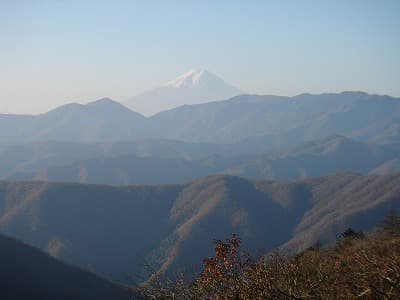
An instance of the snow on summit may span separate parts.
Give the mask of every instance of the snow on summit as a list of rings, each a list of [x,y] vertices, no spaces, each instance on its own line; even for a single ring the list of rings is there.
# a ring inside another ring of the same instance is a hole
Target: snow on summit
[[[230,85],[216,75],[204,69],[192,69],[159,87],[146,92],[130,99],[123,103],[128,107],[133,110],[147,116],[153,115],[159,112],[175,108],[184,105],[190,105],[203,103],[220,100],[225,100],[242,93],[240,90]]]
[[[214,76],[207,71],[203,69],[192,69],[187,72],[179,76],[175,79],[168,82],[164,85],[162,86],[167,87],[177,88],[186,87],[196,87],[201,81],[204,76]]]

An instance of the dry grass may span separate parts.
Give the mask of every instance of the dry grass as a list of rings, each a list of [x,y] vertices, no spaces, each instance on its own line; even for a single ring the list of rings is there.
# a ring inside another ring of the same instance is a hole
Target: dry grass
[[[312,247],[292,257],[286,257],[275,253],[266,258],[256,261],[246,252],[240,249],[240,238],[234,235],[223,241],[219,240],[215,241],[215,257],[203,259],[204,271],[191,283],[186,285],[182,278],[175,281],[165,282],[156,281],[142,290],[144,297],[150,299],[282,299],[400,299],[400,219],[392,214],[387,217],[384,224],[375,232],[367,235],[349,230],[343,233],[341,237],[332,245],[322,250],[319,246]]]

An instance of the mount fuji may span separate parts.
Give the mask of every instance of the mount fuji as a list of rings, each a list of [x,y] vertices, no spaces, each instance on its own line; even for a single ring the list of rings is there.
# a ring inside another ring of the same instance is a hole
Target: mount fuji
[[[219,100],[224,100],[243,93],[240,90],[228,84],[220,78],[207,70],[201,69],[192,69],[185,73],[157,88],[147,91],[128,100],[122,103],[131,109],[144,115],[148,116],[183,105],[199,104]]]

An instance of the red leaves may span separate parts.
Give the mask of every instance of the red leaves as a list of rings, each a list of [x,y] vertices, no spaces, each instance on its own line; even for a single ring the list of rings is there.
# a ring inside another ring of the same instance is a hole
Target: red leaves
[[[242,271],[246,264],[249,260],[249,255],[244,252],[239,254],[239,251],[241,240],[236,234],[232,234],[231,237],[223,241],[221,240],[214,240],[215,248],[214,247],[215,256],[212,258],[207,258],[203,260],[203,264],[205,271],[203,276],[214,276],[221,277],[231,275],[232,272]]]
[[[204,270],[197,282],[197,288],[205,287],[205,291],[201,288],[202,292],[218,299],[235,298],[241,293],[240,288],[240,281],[244,279],[246,273],[249,269],[252,261],[248,252],[240,251],[241,239],[236,234],[232,234],[231,237],[224,240],[214,240],[214,257],[203,259]]]

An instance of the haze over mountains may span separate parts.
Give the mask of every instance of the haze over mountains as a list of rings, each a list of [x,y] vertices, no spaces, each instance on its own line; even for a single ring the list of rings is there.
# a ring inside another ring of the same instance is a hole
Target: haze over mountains
[[[396,143],[400,138],[400,99],[387,96],[371,95],[360,92],[345,92],[338,94],[329,94],[313,95],[307,94],[291,97],[241,95],[228,100],[181,107],[157,114],[148,118],[142,116],[109,99],[103,99],[86,105],[70,104],[44,114],[32,116],[14,115],[0,115],[0,143],[16,143],[42,141],[92,142],[129,140],[140,138],[162,138],[189,142],[214,143],[234,143],[246,140],[268,143],[271,149],[275,150],[335,134],[339,134],[365,142],[378,143]]]
[[[387,96],[370,95],[360,92],[345,92],[340,94],[304,95],[289,97],[242,95],[228,100],[181,107],[157,114],[151,117],[145,117],[110,99],[101,99],[86,105],[70,104],[41,115],[32,116],[0,115],[0,162],[0,178],[12,180],[40,180],[111,184],[158,184],[183,182],[213,174],[232,174],[255,179],[292,179],[310,176],[318,176],[341,171],[350,171],[365,174],[392,160],[399,159],[400,121],[400,99]],[[382,167],[381,170],[396,171],[395,167]],[[186,83],[184,79],[174,83],[179,86]],[[170,169],[176,170],[172,175]]]
[[[224,100],[243,93],[240,90],[228,84],[214,74],[204,69],[192,69],[187,72],[168,82],[160,87],[150,90],[134,97],[124,102],[125,105],[135,111],[147,116],[153,115],[159,112],[178,107],[178,106],[205,103],[211,101]]]
[[[302,250],[318,241],[330,242],[348,227],[369,230],[381,221],[389,208],[400,208],[400,99],[388,96],[372,95],[361,92],[344,92],[339,94],[301,95],[295,97],[242,95],[220,101],[181,106],[146,117],[107,97],[85,105],[69,104],[40,115],[0,115],[0,179],[5,181],[0,182],[0,232],[37,247],[57,259],[87,269],[111,280],[126,280],[138,283],[158,273],[173,276],[176,271],[187,268],[199,270],[201,259],[211,254],[210,240],[236,232],[243,238],[247,247],[268,251],[280,247],[291,254]],[[187,91],[199,89],[209,74],[203,72],[190,74],[170,83],[161,89]],[[97,278],[98,284],[119,293],[119,288]],[[64,274],[63,266],[56,273]]]
[[[122,1],[116,5],[111,1],[0,1],[0,300],[112,300],[323,299],[400,299],[400,1],[316,1]]]
[[[368,144],[356,141],[340,136],[335,135],[324,139],[305,143],[293,148],[274,153],[233,156],[224,155],[224,151],[229,153],[226,147],[219,148],[211,144],[201,145],[163,141],[146,141],[127,143],[89,145],[75,144],[54,144],[48,148],[41,144],[7,147],[3,147],[3,154],[0,153],[0,161],[9,161],[8,165],[3,164],[2,170],[7,172],[0,173],[0,178],[11,180],[39,180],[121,185],[140,184],[161,184],[185,182],[196,178],[213,174],[228,174],[241,176],[254,179],[293,179],[314,176],[326,175],[331,173],[347,171],[365,174],[379,170],[381,174],[395,172],[393,168],[384,167],[389,163],[393,163],[400,158],[399,150],[387,146]],[[81,153],[83,157],[79,159],[77,153]],[[165,156],[160,154],[164,148]],[[38,151],[34,149],[41,145]]]

